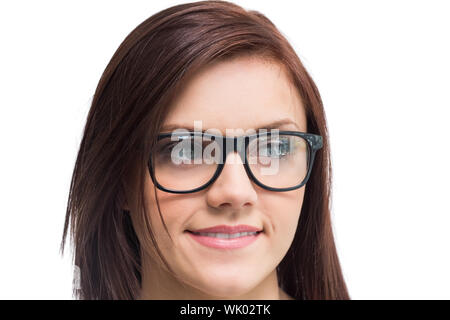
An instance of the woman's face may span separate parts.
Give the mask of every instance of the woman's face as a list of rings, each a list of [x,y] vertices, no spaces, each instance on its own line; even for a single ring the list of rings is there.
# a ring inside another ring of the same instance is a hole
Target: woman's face
[[[215,182],[206,189],[191,194],[171,194],[157,189],[161,212],[173,242],[169,238],[164,228],[158,212],[151,177],[147,176],[145,188],[146,203],[156,239],[165,258],[184,285],[177,289],[173,282],[160,273],[155,276],[154,259],[143,256],[143,277],[160,290],[164,290],[160,280],[166,281],[172,290],[190,290],[196,293],[218,297],[239,297],[258,289],[269,279],[276,279],[275,269],[281,261],[292,243],[298,222],[304,195],[305,187],[287,192],[276,192],[263,189],[249,179],[238,153],[229,153],[222,173]],[[176,99],[164,124],[164,128],[193,128],[195,121],[201,121],[202,129],[218,128],[224,137],[227,130],[243,130],[265,128],[276,121],[283,120],[284,124],[277,126],[279,130],[307,131],[304,109],[298,92],[290,82],[283,67],[279,64],[249,57],[241,57],[233,60],[217,63],[202,70],[193,76]],[[220,225],[249,225],[264,231],[248,246],[231,249],[209,247],[195,240],[187,230],[196,230]]]

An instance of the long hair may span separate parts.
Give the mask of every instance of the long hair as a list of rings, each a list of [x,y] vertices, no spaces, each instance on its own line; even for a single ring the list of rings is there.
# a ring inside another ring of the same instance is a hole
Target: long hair
[[[300,217],[293,243],[277,268],[279,286],[296,299],[349,299],[348,293],[336,251],[330,218],[331,172],[329,141],[325,115],[320,95],[313,81],[288,41],[268,18],[256,11],[248,10],[227,1],[200,1],[173,6],[155,14],[138,25],[122,42],[104,71],[96,89],[88,115],[75,164],[71,182],[61,246],[63,254],[68,233],[74,250],[74,263],[79,269],[79,286],[74,288],[74,295],[81,299],[138,299],[141,283],[141,250],[149,244],[167,265],[155,239],[144,203],[144,185],[149,155],[172,101],[182,86],[195,71],[209,64],[246,55],[278,62],[286,67],[290,79],[299,92],[306,111],[308,132],[323,136],[323,148],[318,151],[312,172],[306,188]],[[141,244],[131,223],[130,212],[124,211],[126,189],[132,187],[138,192],[133,207],[140,208],[138,217],[149,234]]]

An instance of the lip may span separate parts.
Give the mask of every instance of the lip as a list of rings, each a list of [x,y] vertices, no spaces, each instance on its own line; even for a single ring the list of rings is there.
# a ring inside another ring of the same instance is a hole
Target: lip
[[[207,247],[218,249],[236,249],[245,247],[249,245],[255,241],[260,237],[260,233],[253,235],[244,236],[236,238],[228,239],[211,237],[207,236],[198,235],[188,231],[189,236],[196,241],[201,244]]]
[[[245,225],[231,226],[221,225],[208,228],[193,230],[186,230],[190,237],[198,243],[207,247],[218,249],[234,249],[243,248],[249,245],[257,240],[260,236],[262,229],[256,227]],[[226,239],[228,238],[219,238],[196,234],[192,232],[213,233],[222,233],[229,234],[245,232],[257,232],[257,235],[251,235],[243,236],[236,238]]]
[[[246,225],[229,226],[227,225],[217,225],[219,226],[215,226],[207,228],[194,230],[187,230],[191,232],[195,232],[200,233],[198,232],[207,233],[220,233],[231,234],[243,232],[259,232],[263,229],[252,226]]]

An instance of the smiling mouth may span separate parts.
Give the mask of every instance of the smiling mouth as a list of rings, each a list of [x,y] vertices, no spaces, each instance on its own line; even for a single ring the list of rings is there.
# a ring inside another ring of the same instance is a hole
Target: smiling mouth
[[[185,230],[193,235],[202,236],[215,238],[224,239],[234,239],[242,237],[252,236],[256,236],[263,231],[249,232],[228,233],[220,233],[200,232],[194,232],[189,230]]]
[[[209,247],[215,249],[237,249],[246,247],[257,241],[260,237],[260,233],[264,231],[248,231],[228,233],[220,232],[197,232],[186,230],[186,233],[196,242],[203,246]]]

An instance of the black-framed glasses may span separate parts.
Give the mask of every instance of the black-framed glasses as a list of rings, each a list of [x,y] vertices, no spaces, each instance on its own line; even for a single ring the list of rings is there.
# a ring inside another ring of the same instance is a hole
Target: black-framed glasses
[[[322,136],[310,133],[295,131],[286,131],[272,130],[253,134],[231,137],[196,131],[191,131],[164,133],[159,134],[155,145],[149,157],[148,166],[153,183],[161,190],[172,193],[191,193],[205,189],[218,178],[224,167],[229,152],[237,152],[239,155],[248,177],[259,186],[267,190],[281,192],[297,189],[306,184],[311,173],[316,152],[324,146]]]

